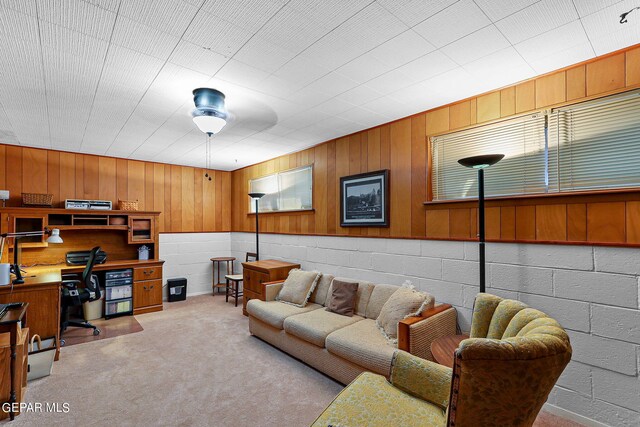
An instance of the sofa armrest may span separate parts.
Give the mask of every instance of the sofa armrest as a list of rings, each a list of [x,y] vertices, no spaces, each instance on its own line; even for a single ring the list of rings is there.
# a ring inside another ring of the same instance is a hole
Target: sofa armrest
[[[262,284],[264,287],[264,291],[265,301],[274,301],[283,285],[284,280],[279,280],[281,281],[265,282]]]
[[[401,320],[398,325],[398,349],[403,350],[419,357],[432,361],[431,344],[434,340],[443,336],[456,335],[457,316],[456,311],[450,304],[439,304],[432,308],[423,312],[421,316],[411,317]]]
[[[452,369],[447,367],[412,355],[400,350],[394,354],[390,381],[394,386],[416,397],[434,404],[445,410],[448,406],[451,391]]]

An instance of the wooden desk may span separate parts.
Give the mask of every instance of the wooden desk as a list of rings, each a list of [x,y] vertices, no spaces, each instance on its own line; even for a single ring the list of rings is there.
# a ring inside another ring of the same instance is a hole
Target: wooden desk
[[[59,360],[60,350],[60,322],[61,310],[60,306],[61,274],[74,273],[79,273],[84,270],[84,266],[70,266],[64,265],[40,266],[25,268],[24,284],[0,287],[0,303],[19,302],[28,302],[29,306],[27,311],[29,320],[30,333],[39,335],[43,338],[56,336],[56,355],[55,360]],[[163,310],[162,290],[162,269],[164,261],[160,260],[122,260],[108,262],[94,266],[94,272],[132,268],[134,273],[133,288],[133,295],[134,315]]]
[[[455,335],[451,336],[444,336],[433,341],[431,345],[431,351],[435,361],[439,364],[452,368],[453,368],[454,356],[455,351],[463,340],[470,337],[467,335]]]
[[[0,320],[0,365],[0,378],[4,379],[0,383],[0,396],[4,402],[11,404],[8,415],[12,421],[18,412],[14,411],[13,404],[22,402],[27,382],[28,351],[27,346],[28,329],[22,329],[27,327],[27,312],[28,304],[23,304],[19,307],[9,309]],[[0,413],[0,419],[6,418],[7,412],[3,410]],[[8,343],[3,342],[6,335],[9,335]],[[7,369],[8,371],[9,381],[4,380],[7,376]]]
[[[296,264],[283,261],[273,260],[259,260],[261,261],[246,262],[242,263],[243,267],[243,315],[249,315],[246,311],[246,304],[251,299],[257,299],[264,300],[265,296],[263,283],[285,279],[291,269],[300,268],[300,264]]]

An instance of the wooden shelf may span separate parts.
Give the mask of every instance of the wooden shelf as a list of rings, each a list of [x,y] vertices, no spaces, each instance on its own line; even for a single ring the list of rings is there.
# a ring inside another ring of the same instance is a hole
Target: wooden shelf
[[[119,230],[128,231],[128,225],[50,225],[49,228],[56,228],[62,230]]]

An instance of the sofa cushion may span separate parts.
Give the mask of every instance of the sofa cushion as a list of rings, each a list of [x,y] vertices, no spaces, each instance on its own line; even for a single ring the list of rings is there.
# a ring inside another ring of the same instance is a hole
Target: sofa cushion
[[[420,292],[408,287],[403,286],[394,292],[384,305],[376,321],[377,326],[384,336],[393,342],[397,341],[398,328],[398,324],[401,320],[410,316],[417,316],[424,310],[434,307],[435,300],[432,296],[426,293]]]
[[[446,413],[436,405],[412,396],[393,386],[384,377],[366,371],[344,389],[313,423],[311,427],[346,426],[389,427],[396,426],[444,426],[447,422]]]
[[[366,318],[371,319],[377,319],[383,306],[386,302],[397,289],[399,289],[399,286],[383,284],[376,284],[373,290],[366,308]]]
[[[322,273],[315,271],[304,271],[300,269],[292,269],[289,273],[280,290],[275,300],[299,307],[303,307],[307,304],[312,292],[313,292]]]
[[[322,305],[325,305],[326,300],[329,289],[333,280],[334,276],[329,274],[323,274],[320,278],[313,293],[312,294],[309,300],[310,302]]]
[[[374,288],[373,283],[366,281],[357,280],[346,278],[335,277],[334,280],[337,280],[345,282],[356,282],[359,284],[356,298],[356,302],[355,311],[356,315],[365,317],[366,312],[366,308],[370,298],[372,292]],[[329,294],[331,296],[332,289],[330,288],[328,292],[327,299],[325,306],[328,301]]]
[[[322,309],[287,317],[284,322],[284,330],[288,333],[320,347],[324,347],[326,337],[331,333],[341,328],[363,320],[360,316],[349,317],[330,312],[325,309]]]
[[[349,316],[353,316],[355,311],[355,303],[359,284],[355,282],[343,282],[338,280],[334,280],[331,289],[331,293],[327,298],[326,304],[327,310],[342,315]]]
[[[322,309],[321,305],[309,303],[304,307],[298,307],[276,301],[267,301],[267,302],[255,299],[247,301],[247,312],[252,316],[278,329],[283,329],[283,321],[290,316],[308,312],[314,310]]]
[[[388,377],[390,375],[393,357],[394,353],[397,349],[386,340],[379,331],[373,319],[364,319],[364,320],[337,330],[327,336],[325,345],[328,351],[334,354],[374,372],[384,375]]]

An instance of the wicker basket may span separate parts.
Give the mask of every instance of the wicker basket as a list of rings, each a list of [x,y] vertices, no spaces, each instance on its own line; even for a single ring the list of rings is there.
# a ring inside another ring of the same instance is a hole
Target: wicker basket
[[[119,210],[128,211],[137,211],[138,209],[138,201],[136,200],[134,201],[118,200],[118,208]]]
[[[51,207],[53,203],[53,194],[28,193],[22,193],[22,202],[23,206],[46,206]]]

